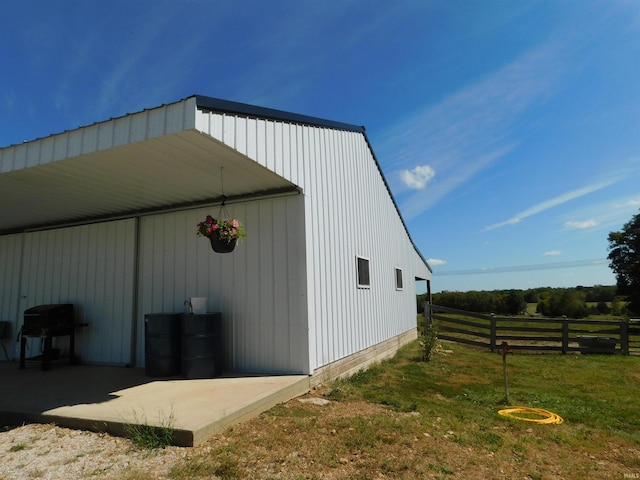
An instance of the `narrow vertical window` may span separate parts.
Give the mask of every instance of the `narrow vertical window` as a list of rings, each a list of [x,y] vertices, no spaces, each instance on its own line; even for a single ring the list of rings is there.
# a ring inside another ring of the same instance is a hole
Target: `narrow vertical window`
[[[402,270],[398,268],[395,268],[395,276],[396,286],[396,290],[401,290],[403,289],[403,285]]]
[[[358,288],[370,288],[370,281],[369,260],[365,258],[361,257],[357,257],[357,284]]]

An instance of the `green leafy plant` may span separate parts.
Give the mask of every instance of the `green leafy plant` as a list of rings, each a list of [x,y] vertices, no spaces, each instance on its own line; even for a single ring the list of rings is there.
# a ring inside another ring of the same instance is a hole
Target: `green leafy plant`
[[[420,341],[420,345],[422,350],[423,361],[427,362],[431,360],[432,356],[434,350],[437,345],[437,341],[438,331],[437,326],[432,322],[426,329]]]

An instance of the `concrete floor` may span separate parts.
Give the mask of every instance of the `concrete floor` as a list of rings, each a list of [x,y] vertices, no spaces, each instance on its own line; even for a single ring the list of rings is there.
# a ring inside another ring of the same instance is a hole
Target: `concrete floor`
[[[212,379],[185,380],[180,377],[154,378],[145,376],[144,369],[136,368],[79,365],[74,366],[61,362],[54,362],[48,371],[41,370],[39,363],[27,362],[26,369],[20,370],[17,362],[0,362],[0,425],[13,425],[27,423],[55,423],[61,426],[108,432],[115,435],[123,435],[125,426],[135,424],[173,427],[175,445],[190,446],[199,444],[233,424],[256,416],[275,405],[307,393],[310,387],[310,380],[308,375],[260,376],[226,374]]]

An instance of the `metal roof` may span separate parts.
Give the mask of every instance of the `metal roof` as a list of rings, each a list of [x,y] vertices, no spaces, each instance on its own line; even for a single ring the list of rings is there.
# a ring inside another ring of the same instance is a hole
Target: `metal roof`
[[[146,213],[235,200],[245,198],[300,191],[299,187],[211,136],[196,129],[196,111],[203,110],[357,132],[363,134],[389,194],[403,223],[404,221],[365,132],[365,127],[199,95],[194,95],[177,102],[111,119],[17,145],[0,148],[0,235],[64,225],[135,216]],[[427,263],[416,247],[417,254]]]
[[[365,133],[365,127],[309,116],[273,109],[255,106],[206,96],[196,95],[195,97],[198,108],[223,113],[230,113],[236,115],[244,115],[259,118],[284,121],[306,125],[310,125],[341,130],[352,131],[361,133]]]
[[[202,204],[220,202],[224,196],[231,201],[240,197],[257,196],[298,189],[295,185],[210,136],[195,129],[195,117],[198,101],[210,108],[213,100],[206,97],[190,97],[179,102],[109,120],[33,141],[0,149],[0,234],[103,219],[131,216],[142,213]]]

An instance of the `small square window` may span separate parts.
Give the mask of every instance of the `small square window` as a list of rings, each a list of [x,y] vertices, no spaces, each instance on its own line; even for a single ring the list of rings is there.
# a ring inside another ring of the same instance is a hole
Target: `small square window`
[[[403,283],[402,270],[398,268],[395,269],[396,291],[397,290],[402,290],[403,288]]]
[[[357,286],[360,288],[370,288],[370,279],[369,260],[365,258],[361,257],[357,257]]]

